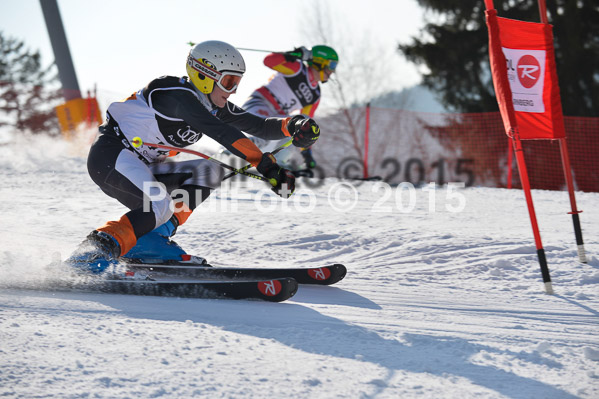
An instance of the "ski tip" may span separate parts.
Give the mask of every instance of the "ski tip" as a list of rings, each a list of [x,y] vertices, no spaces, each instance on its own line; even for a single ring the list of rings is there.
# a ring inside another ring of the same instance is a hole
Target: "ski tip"
[[[332,271],[330,281],[327,283],[330,285],[338,282],[345,278],[345,277],[347,273],[347,269],[345,265],[341,264],[335,264],[331,266],[330,267]]]
[[[308,284],[329,285],[337,283],[345,277],[347,270],[345,266],[341,264],[335,264],[317,268],[307,269],[307,273],[310,278],[306,281],[300,281]]]

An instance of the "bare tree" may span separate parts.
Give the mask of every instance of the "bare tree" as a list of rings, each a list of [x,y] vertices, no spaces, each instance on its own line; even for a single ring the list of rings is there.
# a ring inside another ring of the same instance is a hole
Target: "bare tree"
[[[307,6],[305,12],[314,23],[309,26],[303,25],[301,33],[306,39],[307,43],[329,45],[338,52],[340,59],[338,68],[328,84],[323,85],[323,99],[318,113],[327,117],[321,119],[327,126],[328,135],[322,137],[323,147],[340,146],[352,148],[359,159],[363,158],[364,139],[365,105],[377,96],[389,91],[390,77],[394,76],[391,57],[397,57],[394,48],[384,49],[370,32],[352,29],[350,24],[338,23],[339,18],[333,20],[331,10],[327,2],[312,1]]]

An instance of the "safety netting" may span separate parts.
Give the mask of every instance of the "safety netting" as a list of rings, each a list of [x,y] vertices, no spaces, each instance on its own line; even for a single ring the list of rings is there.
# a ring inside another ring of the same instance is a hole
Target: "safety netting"
[[[416,185],[435,183],[463,182],[467,186],[508,187],[509,163],[509,143],[499,112],[481,113],[427,113],[376,107],[371,107],[367,133],[366,108],[354,108],[318,119],[322,133],[321,138],[312,151],[319,167],[315,174],[322,176],[356,179],[379,177],[390,184],[410,182]],[[576,191],[599,192],[599,118],[581,117],[565,117],[566,140]],[[560,152],[559,140],[524,140],[523,146],[532,189],[566,190],[566,186]],[[512,187],[521,188],[515,157],[511,166]],[[366,137],[368,137],[368,153],[365,159]]]

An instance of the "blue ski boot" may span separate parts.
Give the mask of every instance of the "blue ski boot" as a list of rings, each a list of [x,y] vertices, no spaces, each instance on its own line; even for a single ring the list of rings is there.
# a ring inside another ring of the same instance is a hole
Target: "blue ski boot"
[[[139,238],[136,244],[122,259],[128,263],[174,264],[196,265],[207,266],[207,262],[204,258],[187,254],[176,242],[169,238],[176,233],[176,227],[171,219],[167,222]]]
[[[100,274],[104,272],[109,266],[113,266],[117,264],[117,260],[120,254],[120,246],[116,239],[107,233],[101,231],[93,230],[68,259],[64,263],[74,268],[78,272]]]

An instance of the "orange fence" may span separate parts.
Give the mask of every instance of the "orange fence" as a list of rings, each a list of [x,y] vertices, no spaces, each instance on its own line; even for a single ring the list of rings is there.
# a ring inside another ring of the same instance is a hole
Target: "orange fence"
[[[463,182],[468,186],[508,187],[508,138],[505,133],[499,112],[462,114],[435,114],[371,107],[370,120],[368,163],[369,176],[378,176],[393,185],[405,181],[413,184]],[[345,178],[363,178],[366,108],[356,108],[349,111],[318,119],[323,133],[314,150],[314,156],[320,167],[317,174]],[[577,117],[564,117],[575,190],[599,193],[599,118]],[[532,189],[565,190],[566,186],[562,166],[558,141],[538,140],[525,140],[523,144]],[[515,159],[512,166],[512,187],[521,187]]]

